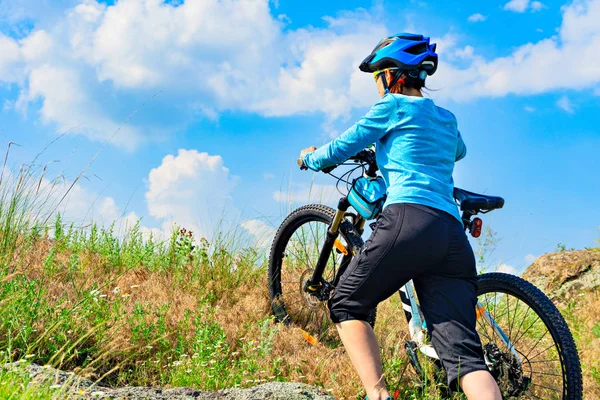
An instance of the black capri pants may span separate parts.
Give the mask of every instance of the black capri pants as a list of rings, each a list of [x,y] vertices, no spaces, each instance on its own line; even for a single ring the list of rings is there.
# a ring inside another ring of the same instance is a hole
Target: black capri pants
[[[354,258],[341,278],[329,302],[330,316],[335,323],[351,320],[366,321],[369,314],[380,302],[391,296],[410,280],[413,280],[422,311],[425,317],[431,341],[448,375],[448,382],[453,388],[458,377],[477,370],[487,370],[479,337],[475,330],[476,318],[475,312],[477,284],[476,279],[476,266],[474,254],[461,223],[449,213],[423,205],[403,203],[388,205],[377,219],[375,228],[360,254]]]

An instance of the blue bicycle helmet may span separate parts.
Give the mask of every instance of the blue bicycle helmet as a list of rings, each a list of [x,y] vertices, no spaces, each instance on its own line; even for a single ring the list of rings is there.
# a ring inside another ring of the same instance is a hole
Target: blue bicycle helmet
[[[381,40],[368,57],[360,64],[359,69],[364,72],[373,72],[387,68],[395,67],[404,72],[411,72],[410,76],[419,77],[424,80],[426,76],[430,76],[434,74],[437,68],[438,61],[438,57],[435,52],[436,48],[436,44],[430,44],[430,38],[422,35],[406,33],[401,33]]]

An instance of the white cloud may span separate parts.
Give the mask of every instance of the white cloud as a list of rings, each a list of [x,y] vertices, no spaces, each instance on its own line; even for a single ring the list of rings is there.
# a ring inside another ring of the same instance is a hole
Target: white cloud
[[[529,254],[524,257],[524,261],[528,264],[532,264],[537,258],[536,256],[532,254]]]
[[[22,77],[15,65],[18,65],[22,58],[20,47],[16,41],[9,37],[5,36],[0,32],[0,49],[3,49],[0,53],[0,81],[20,81]]]
[[[557,101],[556,105],[560,108],[566,112],[570,114],[574,114],[574,109],[571,102],[567,96],[563,96]]]
[[[263,178],[266,180],[271,180],[276,178],[275,174],[268,172],[264,172],[263,174]]]
[[[597,49],[600,45],[600,26],[597,22],[600,18],[600,0],[579,1],[563,9],[563,20],[557,35],[534,43],[525,44],[517,48],[509,55],[488,61],[474,52],[471,64],[465,68],[457,68],[447,63],[432,77],[430,86],[443,89],[433,94],[438,98],[451,98],[455,100],[467,100],[479,97],[498,97],[510,94],[524,95],[542,93],[564,88],[579,89],[592,87],[600,83],[600,60]],[[569,71],[570,78],[566,80],[555,79],[562,71]]]
[[[46,121],[56,123],[59,130],[81,124],[77,131],[94,140],[106,140],[120,123],[123,112],[107,105],[116,103],[101,101],[101,97],[108,94],[131,101],[132,95],[139,101],[131,105],[130,112],[146,100],[150,94],[161,92],[160,101],[186,106],[215,121],[220,110],[243,109],[269,116],[321,111],[333,119],[345,115],[354,107],[369,105],[378,98],[369,76],[356,70],[357,65],[387,31],[384,25],[375,21],[367,11],[346,12],[335,18],[325,18],[327,27],[285,30],[284,22],[272,15],[268,0],[188,0],[175,7],[159,0],[126,0],[108,6],[95,0],[82,1],[63,12],[64,16],[45,30],[37,29],[25,39],[18,41],[2,36],[2,47],[7,49],[0,57],[0,80],[19,84],[22,90],[18,106],[23,110],[37,98],[42,102],[41,116]],[[143,140],[139,132],[147,130],[128,123],[128,128],[117,136],[116,145],[133,148]],[[32,39],[37,35],[46,37],[46,44]],[[63,78],[66,88],[61,90],[57,82]],[[35,14],[32,6],[27,12]]]
[[[194,150],[180,149],[177,155],[169,155],[163,158],[161,165],[151,170],[148,179],[149,187],[145,195],[147,202],[149,214],[163,222],[163,227],[171,227],[173,222],[189,228],[196,227],[200,230],[199,234],[206,236],[214,231],[216,224],[221,223],[225,215],[230,220],[234,220],[237,216],[227,215],[235,212],[232,207],[230,194],[237,181],[237,177],[231,176],[221,157]]]
[[[512,0],[510,1],[503,6],[504,10],[511,11],[519,13],[522,13],[526,11],[529,5],[529,0]]]
[[[54,214],[60,213],[62,222],[66,225],[73,223],[76,228],[84,229],[93,223],[106,227],[115,224],[115,233],[121,238],[141,219],[133,212],[127,212],[120,209],[112,197],[104,196],[91,191],[80,184],[65,180],[60,174],[57,178],[50,178],[45,177],[28,181],[25,186],[32,202],[31,210],[36,212],[34,219],[41,221],[54,218]],[[16,186],[15,174],[5,174],[3,185],[10,187]],[[141,226],[142,233],[147,237],[148,229]]]
[[[283,203],[309,203],[316,202],[328,204],[337,200],[342,196],[336,189],[335,185],[317,184],[313,184],[311,185],[293,185],[286,191],[277,191],[273,194],[273,198],[278,202]]]
[[[223,110],[245,110],[268,116],[317,112],[326,114],[325,126],[335,119],[347,117],[353,108],[368,106],[378,99],[371,77],[355,68],[380,38],[389,34],[391,30],[370,11],[360,10],[325,18],[325,27],[290,29],[271,13],[268,0],[188,0],[175,7],[158,0],[125,0],[109,6],[94,0],[82,0],[70,8],[54,14],[53,24],[41,24],[21,40],[0,35],[0,81],[20,86],[20,97],[14,105],[22,111],[40,105],[40,118],[61,130],[73,128],[93,140],[106,141],[122,126],[112,143],[132,150],[149,136],[169,134],[169,128],[155,128],[156,124],[138,125],[134,119],[122,125],[123,117],[141,105],[152,107],[147,101],[153,94],[160,93],[150,114],[171,116],[171,127],[199,117],[216,121]],[[428,86],[442,89],[432,95],[437,99],[467,100],[479,97],[496,97],[510,94],[525,95],[546,92],[562,88],[579,89],[597,86],[600,81],[600,65],[597,49],[600,45],[600,0],[578,0],[562,9],[563,19],[557,35],[519,46],[511,53],[495,59],[485,59],[473,46],[459,45],[460,35],[447,35],[437,40],[442,64]],[[505,4],[506,10],[517,11],[543,7],[543,3],[514,0]],[[569,71],[570,80],[554,79],[563,71]],[[473,14],[471,20],[481,20],[482,14]]]
[[[475,13],[471,15],[470,15],[467,20],[470,22],[482,22],[486,20],[487,18],[487,17],[479,13]]]
[[[100,141],[111,140],[115,144],[130,149],[135,148],[141,139],[138,131],[122,123],[118,123],[106,118],[96,102],[89,97],[89,93],[78,71],[67,67],[60,67],[49,65],[42,65],[31,70],[29,77],[29,84],[27,90],[22,92],[17,104],[19,108],[24,109],[29,102],[38,99],[43,100],[40,112],[42,120],[49,123],[56,123],[59,131],[65,131],[74,128],[91,139]]]
[[[536,111],[537,110],[533,107],[529,106],[525,106],[524,109],[526,111],[530,113],[532,113]]]
[[[514,275],[518,275],[518,272],[516,268],[510,265],[503,263],[497,267],[496,271]]]
[[[276,231],[276,229],[270,226],[264,222],[260,220],[256,219],[251,219],[245,221],[241,224],[244,229],[254,236],[256,242],[256,246],[260,248],[267,248],[270,246]]]
[[[540,11],[544,8],[546,8],[546,6],[542,3],[538,1],[534,1],[532,2],[531,3],[531,8],[532,12],[535,12]]]

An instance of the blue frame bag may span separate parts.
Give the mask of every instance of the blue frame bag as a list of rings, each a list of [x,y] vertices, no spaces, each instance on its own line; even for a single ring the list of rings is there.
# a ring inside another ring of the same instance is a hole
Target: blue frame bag
[[[368,220],[376,218],[382,210],[387,196],[387,189],[383,177],[379,176],[376,178],[362,176],[355,179],[352,184],[352,187],[348,195],[348,200],[354,209],[364,218]]]

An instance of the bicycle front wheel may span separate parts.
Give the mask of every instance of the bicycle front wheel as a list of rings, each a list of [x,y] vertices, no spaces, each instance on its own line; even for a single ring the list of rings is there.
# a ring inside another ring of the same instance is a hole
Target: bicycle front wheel
[[[577,400],[582,398],[582,380],[580,363],[575,343],[566,322],[556,307],[546,295],[532,284],[516,276],[502,273],[487,273],[479,276],[478,281],[477,329],[481,339],[487,364],[499,385],[504,398],[545,399],[562,399]]]
[[[271,249],[268,267],[268,281],[273,313],[278,320],[287,324],[292,324],[315,336],[322,341],[337,341],[337,335],[330,320],[327,303],[330,293],[335,288],[337,275],[346,268],[352,258],[351,249],[362,247],[362,239],[348,230],[350,221],[342,221],[336,245],[331,251],[322,278],[326,286],[317,296],[306,291],[305,286],[312,275],[324,243],[330,223],[335,215],[335,209],[322,205],[308,205],[296,209],[285,219],[275,236]],[[374,313],[369,323],[374,324]]]

